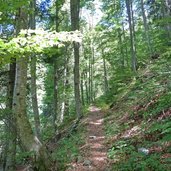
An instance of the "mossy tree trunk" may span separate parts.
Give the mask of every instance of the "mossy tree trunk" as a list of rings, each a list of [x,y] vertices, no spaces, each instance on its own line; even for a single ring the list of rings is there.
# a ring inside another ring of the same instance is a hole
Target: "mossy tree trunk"
[[[31,125],[27,116],[26,105],[27,85],[27,76],[28,60],[28,56],[26,55],[21,57],[16,60],[16,73],[14,89],[13,98],[13,106],[12,106],[16,121],[16,125],[19,138],[25,151],[31,153],[32,163],[33,161],[34,166],[37,170],[42,171],[49,170],[51,162],[45,147],[42,145],[38,138],[34,134],[32,130]],[[27,29],[28,23],[28,16],[24,7],[21,7],[19,11],[19,15],[20,21],[18,24],[20,29]]]
[[[36,55],[32,55],[31,58],[30,71],[31,69],[31,91],[32,105],[34,116],[35,128],[35,132],[37,137],[40,138],[40,122],[39,111],[38,104],[37,91],[36,74],[36,67],[37,59]],[[35,29],[36,29],[35,13],[36,7],[36,0],[31,0],[30,4],[31,8],[30,21],[30,28],[34,30]]]
[[[6,171],[13,171],[15,170],[16,158],[16,141],[17,137],[16,126],[16,121],[14,115],[12,111],[12,102],[14,86],[15,78],[15,72],[16,64],[14,59],[13,63],[10,64],[9,69],[9,80],[7,90],[8,90],[7,95],[7,106],[9,113],[7,116],[6,123],[6,127],[7,135],[5,148],[4,152],[4,156],[3,169]]]
[[[79,48],[80,46],[78,42],[74,42],[73,44],[74,48],[74,85],[75,101],[75,106],[78,119],[82,117],[82,107],[80,93],[80,74],[79,65],[80,61]],[[79,18],[80,4],[80,0],[72,0],[70,1],[71,15],[71,25],[72,31],[79,30]]]
[[[134,28],[133,24],[134,24],[132,16],[133,16],[133,12],[131,6],[132,8],[132,0],[125,0],[126,2],[126,6],[128,18],[129,26],[130,36],[131,52],[131,61],[132,69],[135,73],[136,72],[137,64],[136,49],[135,45],[135,41],[134,34],[135,36],[134,32]]]

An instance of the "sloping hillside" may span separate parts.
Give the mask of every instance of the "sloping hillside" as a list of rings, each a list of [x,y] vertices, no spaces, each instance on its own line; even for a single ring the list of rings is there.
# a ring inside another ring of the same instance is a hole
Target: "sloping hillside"
[[[171,100],[171,68],[170,64],[171,58],[168,54],[170,53],[166,53],[158,59],[152,61],[146,68],[139,71],[140,76],[132,81],[121,93],[116,95],[116,100],[112,103],[111,108],[108,112],[105,119],[106,127],[105,129],[107,137],[108,155],[113,170],[137,171],[141,170],[150,171],[167,171],[171,170]]]

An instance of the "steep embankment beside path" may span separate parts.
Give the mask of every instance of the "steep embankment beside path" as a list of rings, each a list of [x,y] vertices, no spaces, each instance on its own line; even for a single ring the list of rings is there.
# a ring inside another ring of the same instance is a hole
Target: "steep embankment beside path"
[[[113,103],[113,108],[109,111],[105,119],[105,130],[107,135],[108,147],[108,155],[113,170],[123,171],[137,171],[141,170],[152,171],[167,171],[171,170],[171,100],[171,68],[169,64],[171,61],[170,57],[164,57],[160,59],[153,62],[155,63],[148,65],[145,69],[140,71],[139,75],[131,84],[127,86],[123,92],[117,95],[116,99]]]

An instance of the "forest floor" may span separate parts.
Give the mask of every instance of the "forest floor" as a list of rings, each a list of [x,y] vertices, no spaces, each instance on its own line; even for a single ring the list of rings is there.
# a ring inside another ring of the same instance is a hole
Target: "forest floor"
[[[91,106],[90,108],[90,112],[86,119],[86,126],[87,130],[86,137],[86,142],[80,149],[82,156],[72,163],[71,164],[67,171],[91,171],[89,170],[98,171],[104,171],[108,170],[107,150],[107,149],[105,146],[105,141],[104,122],[104,117],[105,113],[98,108],[94,106]]]

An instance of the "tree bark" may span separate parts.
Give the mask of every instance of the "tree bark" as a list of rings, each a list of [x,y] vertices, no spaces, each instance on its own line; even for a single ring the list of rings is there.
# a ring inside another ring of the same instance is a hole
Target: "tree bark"
[[[22,144],[24,148],[27,152],[34,152],[35,157],[36,155],[36,160],[34,161],[35,165],[35,167],[42,171],[47,170],[49,169],[50,163],[46,150],[41,143],[38,138],[34,135],[29,122],[26,111],[26,99],[27,73],[28,59],[27,57],[23,57],[19,59],[17,59],[16,66],[16,76],[14,90],[13,105],[13,109],[14,115],[15,113],[17,127],[20,139]]]
[[[34,156],[31,156],[33,160],[35,168],[41,171],[49,170],[51,162],[47,152],[45,148],[34,134],[32,130],[31,125],[27,116],[26,107],[27,83],[27,77],[28,57],[26,56],[22,56],[16,60],[16,73],[14,89],[13,98],[13,112],[15,115],[16,122],[18,134],[21,141],[22,145],[27,152],[31,152],[34,153]],[[19,15],[20,21],[19,19],[20,23],[19,22],[20,28],[26,29],[28,25],[28,17],[24,10],[21,6]]]
[[[89,104],[90,103],[89,99],[89,95],[88,82],[88,77],[87,70],[84,70],[86,71],[82,74],[84,74],[85,86],[86,99],[86,103]]]
[[[149,33],[149,29],[147,21],[147,18],[145,13],[144,4],[144,0],[141,0],[141,8],[143,20],[144,29],[145,33],[145,36],[146,40],[149,53],[151,56],[153,54],[152,49],[150,37]]]
[[[16,64],[14,60],[13,63],[10,64],[9,77],[9,82],[7,90],[8,91],[7,94],[8,98],[7,99],[7,107],[9,111],[9,115],[7,116],[6,123],[6,129],[8,133],[7,136],[5,150],[4,158],[3,169],[6,171],[13,171],[15,170],[16,154],[16,142],[17,134],[16,125],[16,121],[14,115],[12,111],[12,102],[14,86],[15,78],[15,72]]]
[[[162,4],[163,6],[163,10],[164,16],[162,17],[166,18],[170,18],[171,14],[171,0],[165,0],[161,3],[164,3]],[[168,39],[169,42],[171,38],[171,26],[170,22],[167,21],[166,24],[166,28]]]
[[[59,72],[59,67],[57,63],[57,55],[55,60],[54,58],[54,93],[53,91],[54,95],[53,93],[54,98],[54,102],[53,109],[54,107],[53,116],[53,124],[54,130],[56,133],[57,127],[57,123],[56,123],[58,118],[56,118],[61,116],[58,115],[59,111],[59,89],[58,91],[59,87],[59,77],[58,70]],[[59,23],[60,25],[59,18],[59,11],[61,7],[64,2],[63,0],[62,2],[57,0],[56,0],[55,5],[56,10],[55,13],[55,29],[57,33],[59,30]],[[58,119],[61,120],[61,118]]]
[[[88,84],[89,92],[88,90],[89,98],[89,103],[93,102],[92,101],[91,87],[91,55],[89,55],[89,56],[88,60],[89,58],[88,65]]]
[[[80,81],[79,64],[79,57],[80,59],[79,51],[79,47],[80,47],[79,43],[75,42],[73,43],[74,49],[74,86],[75,100],[75,104],[76,112],[78,119],[82,117],[82,107],[80,95]],[[72,31],[79,30],[79,18],[80,4],[80,0],[72,0],[70,1],[71,15],[71,25]]]
[[[36,63],[37,63],[36,57],[35,55],[31,57],[31,89],[32,105],[34,115],[35,129],[36,136],[40,139],[41,135],[40,134],[40,121],[39,112],[38,105],[37,94],[37,90],[36,85],[37,87],[36,80]]]
[[[65,66],[66,71],[65,86],[65,112],[63,113],[69,114],[69,100],[68,96],[69,90],[69,66],[68,68],[69,62],[69,57],[66,57]],[[66,55],[68,55],[68,50],[67,49],[69,48],[66,47]]]
[[[54,75],[53,73],[54,77],[54,99],[52,100],[54,100],[53,104],[54,103],[53,108],[54,112],[53,110],[53,125],[55,133],[57,129],[56,119],[57,121],[58,109],[58,71],[57,62],[55,59],[54,64]]]
[[[94,95],[94,83],[93,85],[94,81],[93,83],[94,68],[94,60],[95,56],[94,55],[94,51],[93,42],[91,42],[91,53],[92,57],[91,66],[91,75],[90,73],[91,77],[90,79],[91,81],[91,92],[90,90],[91,96],[91,102],[93,102],[95,100]]]
[[[102,48],[102,52],[103,64],[104,78],[104,92],[107,93],[108,91],[108,85],[107,74],[106,61],[104,57],[104,52]]]
[[[84,79],[84,73],[82,71],[81,78],[81,96],[83,107],[85,105],[84,96],[84,81],[83,83]]]
[[[32,106],[34,115],[35,129],[36,136],[40,139],[40,121],[38,105],[37,95],[37,91],[36,76],[36,66],[37,60],[35,55],[32,55],[31,58],[31,63],[30,67],[31,73],[31,90]],[[31,0],[30,4],[32,13],[30,15],[30,28],[34,30],[36,28],[35,13],[36,4],[36,0]]]
[[[131,52],[131,63],[133,72],[136,72],[137,64],[136,52],[134,39],[133,26],[132,14],[131,7],[132,0],[126,0],[126,5],[128,17],[129,25],[130,36]]]
[[[121,31],[122,30],[118,29],[118,36],[119,40],[120,52],[121,61],[121,65],[124,69],[125,63],[125,61],[123,47],[122,36]]]
[[[127,41],[125,34],[125,30],[124,23],[122,23],[122,27],[123,37],[125,44],[124,42],[125,49],[124,47],[125,51],[125,55],[126,59],[127,67],[129,67],[128,52]]]

